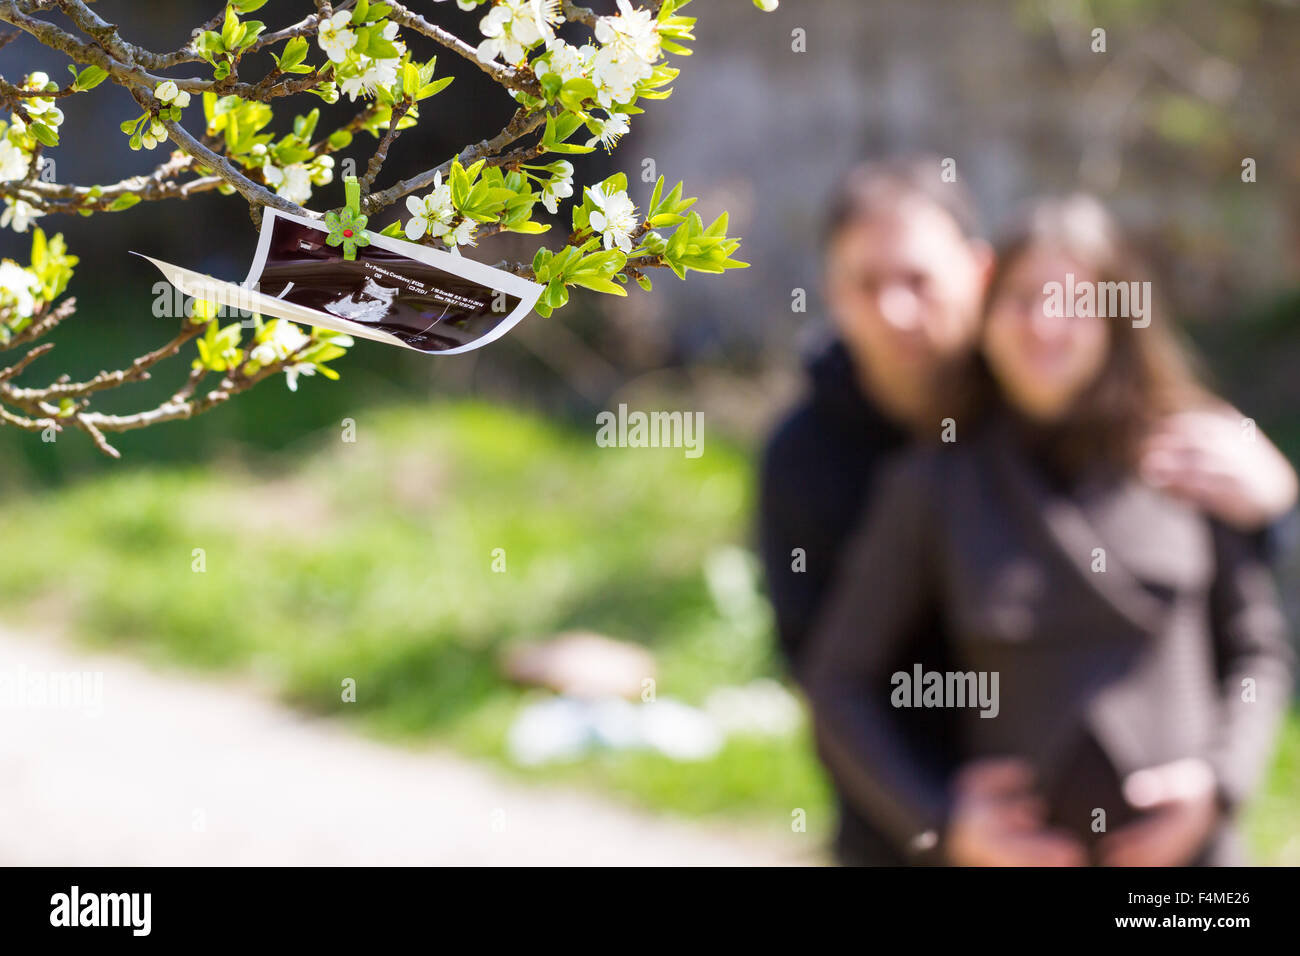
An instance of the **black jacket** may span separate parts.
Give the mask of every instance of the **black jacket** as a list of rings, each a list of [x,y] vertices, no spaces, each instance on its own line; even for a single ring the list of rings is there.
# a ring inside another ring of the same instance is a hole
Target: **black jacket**
[[[900,849],[942,831],[948,812],[947,780],[918,766],[915,749],[897,733],[897,691],[891,690],[896,661],[934,605],[946,608],[948,652],[959,673],[1000,676],[996,712],[981,712],[967,699],[953,710],[966,758],[1017,755],[1035,767],[1052,823],[1094,843],[1093,814],[1103,808],[1112,828],[1132,817],[1119,782],[1136,770],[1196,756],[1213,766],[1227,812],[1201,862],[1222,864],[1234,859],[1233,813],[1260,779],[1291,695],[1291,653],[1271,574],[1250,536],[1226,529],[1189,505],[1130,478],[1112,478],[1063,491],[1049,483],[1010,422],[995,419],[958,444],[915,449],[878,485],[867,520],[842,557],[838,579],[801,664],[825,758],[855,804],[888,827]],[[1084,744],[1100,754],[1082,766],[1075,755]]]
[[[810,362],[811,393],[780,423],[766,448],[761,467],[758,537],[781,647],[792,673],[798,678],[815,617],[822,607],[851,533],[855,531],[884,466],[911,443],[907,432],[890,421],[863,395],[845,347],[837,341]],[[898,866],[907,862],[880,829],[840,799],[841,819],[836,849],[842,861]],[[937,710],[907,712],[902,732],[924,744],[942,770],[946,770],[952,732],[949,721]],[[936,618],[923,624],[911,646],[928,645],[922,659],[936,669],[942,669],[942,622]],[[918,659],[913,652],[907,666]]]

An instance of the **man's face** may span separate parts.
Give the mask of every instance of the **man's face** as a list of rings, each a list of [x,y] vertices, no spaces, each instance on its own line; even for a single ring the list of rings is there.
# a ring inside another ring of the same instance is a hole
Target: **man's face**
[[[927,388],[931,374],[970,351],[977,332],[979,306],[990,259],[986,246],[968,240],[952,217],[938,205],[919,197],[902,199],[845,227],[829,244],[827,268],[827,298],[833,320],[851,353],[876,386],[889,390]]]

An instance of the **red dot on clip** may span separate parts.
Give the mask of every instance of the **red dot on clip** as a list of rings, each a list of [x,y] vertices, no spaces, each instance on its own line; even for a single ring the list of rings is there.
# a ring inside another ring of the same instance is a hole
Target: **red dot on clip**
[[[350,229],[345,229],[342,234],[346,238],[351,238],[353,235],[353,231]]]

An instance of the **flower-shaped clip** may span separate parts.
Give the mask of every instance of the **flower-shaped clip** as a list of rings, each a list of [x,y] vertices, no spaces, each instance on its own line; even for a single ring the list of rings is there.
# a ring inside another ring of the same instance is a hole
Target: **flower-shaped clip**
[[[329,231],[325,242],[331,246],[342,246],[344,260],[356,260],[356,248],[368,245],[369,241],[365,229],[368,217],[360,213],[359,183],[355,176],[347,176],[345,180],[346,205],[340,209],[328,211],[323,218]]]

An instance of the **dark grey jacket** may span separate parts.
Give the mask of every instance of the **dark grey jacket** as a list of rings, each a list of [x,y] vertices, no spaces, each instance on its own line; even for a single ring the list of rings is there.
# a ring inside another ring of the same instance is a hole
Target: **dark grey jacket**
[[[941,612],[952,666],[960,671],[998,675],[998,716],[985,719],[974,706],[956,710],[960,759],[1012,755],[1026,758],[1036,770],[1056,822],[1084,836],[1091,832],[1091,809],[1105,808],[1110,829],[1131,817],[1118,784],[1129,772],[1190,756],[1205,758],[1216,770],[1228,820],[1212,842],[1231,842],[1231,812],[1252,789],[1266,765],[1279,720],[1291,699],[1291,655],[1270,572],[1249,540],[1135,481],[1115,482],[1065,495],[1051,487],[1006,422],[993,422],[976,437],[907,455],[884,482],[842,564],[835,589],[815,629],[806,675],[820,746],[839,784],[867,816],[882,823],[899,847],[921,857],[933,852],[949,813],[948,780],[932,772],[897,729],[891,676],[919,621],[936,608]]]

